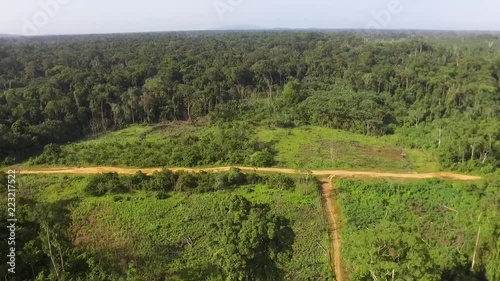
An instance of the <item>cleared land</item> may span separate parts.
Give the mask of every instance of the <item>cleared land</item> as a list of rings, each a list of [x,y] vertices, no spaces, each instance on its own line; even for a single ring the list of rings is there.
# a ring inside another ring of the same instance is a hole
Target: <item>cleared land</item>
[[[182,123],[168,123],[154,126],[135,125],[116,131],[107,133],[85,140],[60,146],[60,152],[45,153],[31,159],[27,164],[33,166],[103,166],[145,168],[152,168],[160,166],[181,167],[195,167],[241,165],[254,165],[242,159],[224,159],[227,155],[241,148],[243,143],[254,141],[271,145],[275,153],[274,167],[315,170],[326,169],[372,171],[385,170],[401,172],[430,172],[441,170],[434,153],[424,150],[407,148],[402,145],[398,135],[379,137],[367,136],[333,129],[310,126],[291,129],[259,127],[239,128],[224,135],[224,131],[214,127],[195,126]],[[222,155],[216,155],[208,160],[204,157],[211,152],[204,150],[209,147],[216,151],[226,146],[229,138],[237,133],[245,130],[249,132],[246,136],[251,139],[246,141],[240,138],[230,141],[236,144]],[[248,157],[253,153],[243,149],[238,153]],[[260,164],[257,166],[269,166]]]
[[[330,176],[327,181],[322,182],[322,196],[326,206],[326,210],[331,224],[331,239],[332,243],[331,248],[333,252],[332,265],[334,269],[337,280],[341,281],[343,280],[340,250],[341,244],[339,225],[339,211],[332,199],[333,189],[331,181],[334,176],[347,177],[393,178],[412,179],[419,179],[442,178],[467,181],[480,180],[480,177],[459,174],[447,173],[406,174],[375,172],[351,171],[336,170],[326,171],[319,170],[307,171],[300,171],[292,169],[237,167],[245,172],[266,172],[288,174],[311,174],[315,176]],[[85,175],[114,172],[120,174],[134,174],[139,171],[149,174],[162,170],[161,168],[149,169],[130,169],[111,167],[91,167],[87,168],[55,168],[40,170],[30,170],[20,171],[21,174],[70,174]],[[195,169],[177,168],[169,169],[175,172],[181,170],[192,172],[220,172],[229,171],[231,167],[222,167],[218,168]]]
[[[137,280],[157,280],[158,276],[166,276],[166,280],[220,280],[217,269],[213,265],[213,250],[211,243],[217,233],[211,224],[220,220],[217,210],[221,201],[226,200],[229,194],[241,195],[254,203],[270,205],[273,214],[288,218],[296,235],[293,247],[294,253],[291,261],[284,266],[286,280],[334,280],[327,253],[329,248],[328,225],[322,215],[321,199],[318,195],[318,186],[315,181],[297,183],[293,190],[279,190],[265,184],[251,184],[238,186],[234,189],[203,193],[170,192],[166,199],[159,200],[156,192],[140,190],[122,194],[110,194],[100,197],[88,196],[84,190],[91,177],[70,175],[24,175],[22,179],[25,192],[32,190],[37,201],[58,204],[62,202],[74,202],[71,207],[71,221],[69,231],[72,243],[79,248],[102,257],[103,262],[126,270],[129,262],[134,262],[141,277]]]
[[[327,128],[309,126],[291,129],[262,129],[257,130],[258,139],[275,143],[275,147],[278,153],[276,158],[280,166],[289,168],[312,169],[372,170],[386,170],[402,172],[414,171],[423,172],[439,171],[440,166],[433,154],[427,151],[416,149],[410,149],[400,145],[399,135],[377,137],[369,136]]]

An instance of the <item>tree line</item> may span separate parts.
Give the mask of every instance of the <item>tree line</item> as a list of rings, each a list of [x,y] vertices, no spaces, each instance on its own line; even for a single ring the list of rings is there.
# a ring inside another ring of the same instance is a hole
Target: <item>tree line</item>
[[[0,158],[5,163],[14,163],[52,143],[60,143],[135,123],[155,123],[174,120],[186,120],[195,123],[212,112],[223,119],[233,119],[250,109],[280,126],[310,124],[348,130],[374,136],[402,132],[406,145],[436,149],[443,166],[457,169],[496,168],[499,164],[499,111],[500,57],[496,49],[480,44],[485,38],[471,35],[467,40],[478,44],[438,44],[424,37],[383,35],[373,36],[303,32],[240,32],[224,34],[185,33],[82,37],[46,37],[19,42],[11,39],[0,39]]]
[[[157,197],[160,199],[166,199],[168,192],[176,191],[176,192],[199,193],[213,192],[224,190],[231,190],[242,185],[250,185],[263,184],[279,190],[292,190],[296,184],[296,180],[292,177],[280,174],[267,175],[251,174],[246,175],[237,168],[231,168],[229,172],[219,173],[210,173],[206,172],[196,173],[190,173],[181,171],[175,173],[167,169],[164,169],[149,176],[139,171],[132,176],[120,176],[115,173],[108,173],[91,176],[85,190],[86,194],[92,196],[103,196],[109,194],[124,194],[140,190],[158,192]]]

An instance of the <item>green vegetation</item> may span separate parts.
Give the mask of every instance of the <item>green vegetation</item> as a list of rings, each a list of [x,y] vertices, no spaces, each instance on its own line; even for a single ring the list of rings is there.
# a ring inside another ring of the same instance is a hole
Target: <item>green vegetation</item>
[[[59,275],[67,280],[223,280],[224,276],[233,276],[232,280],[240,280],[237,276],[249,275],[250,280],[279,280],[280,275],[286,280],[333,280],[325,250],[328,246],[327,226],[323,218],[321,205],[318,195],[318,181],[309,177],[287,177],[279,175],[243,175],[237,169],[226,173],[192,175],[192,189],[183,191],[168,191],[169,175],[177,178],[174,187],[186,182],[186,174],[163,171],[151,176],[137,174],[133,176],[99,175],[88,177],[58,176],[24,176],[22,180],[23,189],[20,207],[19,219],[26,225],[19,231],[20,251],[30,253],[19,265],[19,272],[13,280],[33,280],[31,264],[38,280],[50,280]],[[89,189],[99,184],[113,188],[107,194],[89,195]],[[221,181],[227,183],[222,190],[214,191],[200,188],[209,182]],[[50,239],[56,260],[56,271],[52,264],[47,246],[46,227],[50,229]],[[254,271],[266,262],[267,273],[274,273],[275,278],[264,278]],[[255,240],[248,235],[259,235],[258,244],[252,244]],[[232,263],[238,255],[239,267]],[[165,183],[165,188],[159,188],[154,184]],[[233,244],[242,239],[250,243]],[[60,264],[59,249],[65,265]],[[236,210],[228,215],[227,208]],[[262,255],[267,248],[268,252],[265,259]],[[238,209],[241,216],[235,216]],[[120,190],[116,186],[127,187]],[[44,216],[38,215],[42,209]]]
[[[89,182],[85,188],[85,194],[92,196],[102,196],[108,194],[118,194],[127,193],[138,190],[167,192],[174,191],[194,193],[200,193],[224,190],[230,190],[240,185],[251,184],[265,184],[279,190],[292,190],[295,185],[295,180],[291,177],[279,174],[273,175],[243,174],[238,168],[233,168],[229,171],[224,173],[210,173],[206,172],[194,173],[189,173],[181,171],[174,173],[167,169],[155,173],[151,176],[147,176],[140,171],[132,176],[120,176],[115,173],[110,173],[92,176]],[[305,177],[310,180],[310,175]]]
[[[396,280],[498,280],[500,267],[498,238],[500,234],[500,222],[498,218],[500,202],[499,182],[495,181],[478,184],[466,184],[452,183],[435,180],[410,183],[372,182],[365,182],[349,180],[341,180],[336,182],[339,192],[339,201],[344,218],[342,232],[342,256],[351,280],[391,279],[394,275]]]
[[[288,219],[271,215],[268,205],[255,205],[244,198],[239,196],[235,196],[223,202],[220,208],[223,217],[216,227],[221,231],[221,235],[216,235],[214,243],[217,250],[213,257],[220,264],[228,280],[247,280],[251,278],[257,280],[283,280],[285,272],[277,266],[290,261],[293,253],[292,248],[295,237],[294,231],[290,228]]]
[[[398,135],[398,149],[423,149],[434,155],[443,169],[492,173],[500,166],[499,126],[500,58],[497,51],[487,43],[499,39],[492,35],[469,36],[460,43],[452,36],[424,38],[395,35],[368,35],[295,32],[263,32],[259,33],[198,33],[194,36],[182,34],[142,34],[119,36],[40,38],[19,42],[14,39],[1,39],[0,50],[0,161],[7,165],[18,163],[34,155],[41,155],[34,160],[35,164],[74,163],[109,163],[105,156],[93,153],[61,155],[58,145],[134,124],[155,124],[171,121],[218,124],[217,128],[231,121],[249,122],[253,125],[287,128],[307,126],[318,126],[372,136]],[[273,147],[252,142],[252,133],[240,136],[230,129],[224,128],[210,136],[183,136],[165,141],[166,145],[161,147],[154,141],[148,141],[139,149],[140,142],[120,144],[110,151],[126,151],[127,155],[115,160],[114,165],[168,166],[179,163],[183,166],[272,162]],[[356,162],[339,159],[337,165],[346,167],[358,166]],[[391,168],[412,169],[411,164],[401,161]],[[312,167],[325,167],[327,160],[312,160]],[[392,167],[386,160],[378,159],[373,166]],[[238,137],[242,137],[239,148],[234,144]],[[226,147],[218,137],[229,143]],[[178,147],[187,145],[186,151]],[[300,163],[308,159],[293,160]],[[207,143],[208,149],[201,148]]]
[[[301,127],[292,129],[264,129],[258,130],[258,136],[262,141],[274,143],[277,154],[276,160],[279,166],[302,169],[329,169],[334,168],[368,170],[399,170],[404,171],[415,170],[423,172],[440,170],[436,158],[424,151],[415,149],[404,149],[402,145],[398,145],[397,136],[373,137],[319,127]]]
[[[253,137],[253,128],[247,125],[235,123],[230,123],[203,129],[190,126],[182,126],[173,124],[162,127],[133,126],[123,130],[106,134],[102,138],[61,146],[53,144],[46,146],[40,155],[29,161],[33,165],[40,165],[44,164],[78,166],[101,165],[143,167],[149,167],[172,166],[185,167],[219,165],[273,166],[275,153],[271,144],[257,140]]]
[[[421,37],[396,34],[383,35],[306,32],[233,32],[229,33],[145,34],[68,37],[40,37],[23,40],[0,38],[0,165],[55,166],[197,167],[218,166],[283,167],[300,170],[323,169],[385,170],[397,172],[429,172],[451,170],[487,175],[485,182],[462,184],[435,180],[411,183],[338,181],[343,216],[342,257],[349,280],[500,280],[500,209],[499,176],[500,156],[500,52],[492,44],[499,36],[487,35]],[[20,176],[17,198],[17,274],[9,280],[107,281],[194,280],[232,281],[333,280],[328,252],[328,229],[320,199],[318,179],[308,176],[244,174],[236,168],[224,173],[175,173],[166,169],[149,176],[140,172],[126,177],[113,173],[90,176]],[[0,272],[6,272],[5,254],[0,259]],[[9,235],[1,231],[0,243],[5,246]],[[6,221],[6,212],[0,212],[0,221]],[[5,187],[5,176],[0,172],[0,181]]]
[[[305,127],[289,129],[260,127],[253,129],[248,125],[234,124],[228,130],[218,127],[197,127],[172,123],[157,127],[145,126],[132,126],[125,129],[105,134],[95,139],[78,142],[54,148],[50,146],[39,156],[28,162],[32,165],[100,166],[160,167],[165,163],[172,167],[227,165],[243,165],[265,167],[275,166],[302,169],[328,169],[335,168],[369,170],[434,171],[441,169],[436,157],[423,150],[415,149],[404,149],[397,136],[373,137],[319,127]],[[257,147],[264,149],[256,151]],[[231,138],[235,142],[228,142]],[[216,150],[212,147],[220,147]],[[245,141],[250,143],[245,145]]]

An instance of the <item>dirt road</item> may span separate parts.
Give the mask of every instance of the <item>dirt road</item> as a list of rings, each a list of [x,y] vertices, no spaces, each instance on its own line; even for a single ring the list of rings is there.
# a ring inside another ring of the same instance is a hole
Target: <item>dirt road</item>
[[[332,197],[333,193],[333,188],[332,181],[333,177],[353,177],[376,178],[424,179],[438,178],[468,181],[472,181],[481,179],[480,177],[442,172],[440,173],[426,173],[422,174],[412,173],[393,173],[383,172],[361,171],[327,170],[299,171],[293,169],[237,167],[245,172],[264,172],[288,174],[309,174],[320,177],[330,177],[322,183],[322,196],[326,206],[327,213],[331,222],[331,230],[332,244],[330,247],[332,250],[332,267],[335,271],[336,281],[343,281],[343,275],[341,261],[341,240],[339,228],[340,226],[340,213],[337,206]],[[66,174],[87,175],[112,172],[120,174],[134,174],[139,171],[147,174],[151,174],[163,168],[136,169],[108,167],[89,167],[87,168],[53,168],[37,170],[26,170],[18,169],[19,174]],[[222,172],[230,170],[232,167],[222,167],[218,168],[205,168],[201,169],[179,168],[171,168],[170,170],[175,172],[181,170],[189,172]]]
[[[332,176],[326,180],[322,181],[322,196],[326,206],[326,210],[330,221],[331,241],[331,247],[330,245],[331,253],[332,269],[334,269],[336,281],[343,281],[343,275],[341,263],[341,254],[340,249],[341,249],[340,226],[340,213],[335,202],[332,202],[332,198],[334,190],[332,180]]]
[[[424,173],[420,174],[416,173],[398,173],[382,172],[360,171],[330,170],[323,170],[301,171],[292,169],[270,168],[237,167],[240,169],[247,172],[267,172],[287,174],[299,174],[310,173],[311,175],[318,176],[354,177],[383,178],[421,179],[440,178],[467,181],[472,181],[481,179],[481,177],[443,172],[435,173]],[[19,174],[72,174],[85,175],[102,173],[115,172],[119,174],[133,174],[140,171],[147,174],[151,174],[156,171],[160,171],[162,168],[132,169],[126,168],[104,167],[91,167],[85,168],[67,167],[65,168],[54,168],[35,170],[27,170],[19,169]],[[221,167],[219,168],[204,168],[200,169],[180,168],[172,168],[169,170],[176,171],[183,170],[189,172],[199,172],[203,171],[210,172],[220,172],[227,171],[232,167]]]

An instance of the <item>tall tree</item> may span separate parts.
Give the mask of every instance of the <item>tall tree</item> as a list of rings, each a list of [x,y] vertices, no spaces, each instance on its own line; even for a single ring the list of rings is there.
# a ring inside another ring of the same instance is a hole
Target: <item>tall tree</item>
[[[295,235],[287,219],[270,214],[270,208],[265,205],[256,205],[239,196],[233,196],[222,203],[220,209],[221,222],[217,226],[219,233],[216,238],[214,257],[223,271],[227,280],[283,280],[283,272],[280,267],[283,263],[291,259],[293,242]]]

